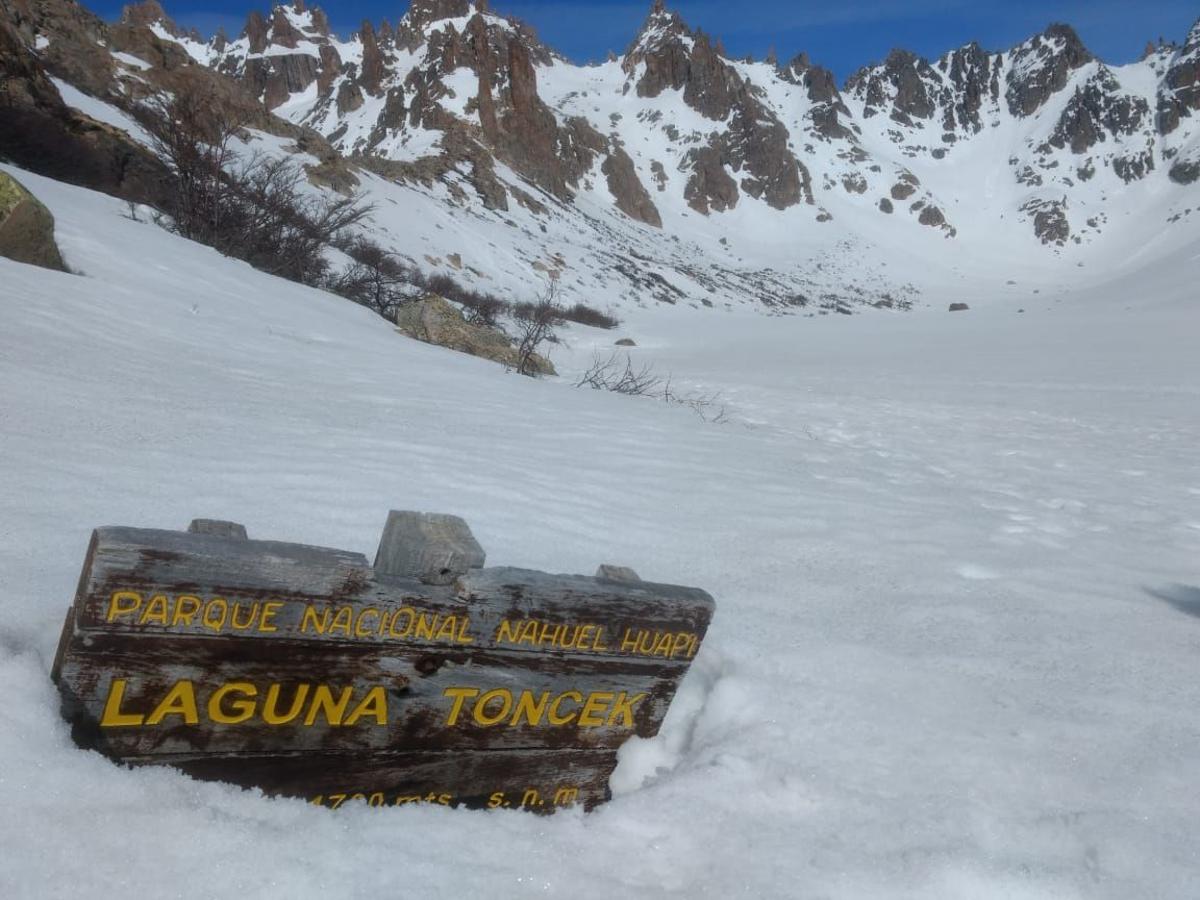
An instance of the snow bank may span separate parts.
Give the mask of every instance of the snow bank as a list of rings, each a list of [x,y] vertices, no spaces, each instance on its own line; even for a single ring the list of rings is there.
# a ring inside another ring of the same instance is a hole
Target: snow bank
[[[1005,293],[983,310],[807,319],[682,309],[631,312],[622,330],[683,389],[723,389],[734,423],[710,426],[684,409],[505,375],[491,364],[402,339],[382,320],[337,298],[276,280],[126,217],[123,203],[17,172],[54,212],[63,253],[82,278],[0,261],[0,782],[9,807],[0,821],[0,897],[529,897],[1192,898],[1200,870],[1194,837],[1200,821],[1200,471],[1194,249],[1127,284],[1081,296]],[[645,578],[698,584],[715,594],[719,613],[660,739],[627,744],[613,802],[588,817],[412,808],[322,810],[155,770],[124,771],[70,743],[47,672],[91,528],[105,523],[177,528],[200,516],[244,521],[252,535],[373,551],[388,507],[449,511],[467,517],[493,563],[590,573],[600,561],[631,565]],[[574,329],[554,360],[569,372],[619,335]]]

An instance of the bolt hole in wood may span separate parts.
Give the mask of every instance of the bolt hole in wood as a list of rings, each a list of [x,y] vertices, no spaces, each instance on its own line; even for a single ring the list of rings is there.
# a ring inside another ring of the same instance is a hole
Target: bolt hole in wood
[[[630,736],[654,736],[709,627],[716,604],[700,589],[644,582],[629,568],[603,564],[593,578],[484,566],[486,555],[461,517],[393,510],[388,517],[373,566],[358,552],[250,539],[241,524],[219,520],[194,520],[186,532],[117,527],[97,528],[87,551],[76,597],[66,617],[52,672],[75,743],[129,765],[170,765],[199,779],[223,781],[336,809],[350,802],[390,808],[414,803],[548,812],[577,804],[588,810],[607,800],[617,750]]]

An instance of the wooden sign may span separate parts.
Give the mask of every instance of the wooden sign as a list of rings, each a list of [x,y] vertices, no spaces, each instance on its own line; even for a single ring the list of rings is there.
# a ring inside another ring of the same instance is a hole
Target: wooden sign
[[[170,764],[198,778],[228,782],[331,807],[358,800],[376,806],[423,803],[548,811],[578,803],[589,809],[606,799],[618,747],[630,737],[656,735],[680,681],[696,656],[715,607],[702,590],[641,582],[631,570],[602,566],[596,577],[552,575],[514,568],[483,568],[484,554],[461,518],[392,512],[374,566],[358,553],[286,543],[248,540],[240,525],[199,520],[186,532],[115,527],[97,529],[91,540],[74,604],[68,613],[52,673],[76,742],[126,764]]]

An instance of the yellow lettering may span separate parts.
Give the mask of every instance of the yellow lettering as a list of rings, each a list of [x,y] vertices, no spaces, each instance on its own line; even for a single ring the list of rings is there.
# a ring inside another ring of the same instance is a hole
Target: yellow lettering
[[[599,727],[605,724],[602,714],[614,697],[613,692],[596,692],[589,694],[582,710],[579,715],[578,722],[581,727]]]
[[[369,607],[361,612],[355,625],[355,636],[360,638],[370,636],[371,631],[371,627],[368,625],[364,631],[364,626],[369,615],[378,618],[380,614],[377,609]]]
[[[652,655],[657,656],[661,655],[669,657],[671,652],[672,642],[673,644],[672,635],[668,633],[663,633],[657,640],[654,646]]]
[[[416,615],[415,610],[410,607],[401,607],[396,613],[389,628],[389,633],[391,637],[400,639],[407,638],[411,633]],[[396,622],[406,613],[408,617],[408,623],[398,634],[395,628]]]
[[[522,717],[531,725],[535,726],[539,724],[548,707],[551,695],[548,691],[543,693],[535,699],[535,695],[531,692],[526,690],[521,692],[518,698],[515,712],[510,725],[515,727],[521,723]]]
[[[510,620],[506,619],[501,621],[494,638],[494,643],[505,643],[503,642],[516,643],[518,640],[518,631]]]
[[[214,597],[204,606],[203,625],[211,630],[219,632],[224,628],[228,615],[228,603],[224,598]]]
[[[522,627],[516,643],[529,643],[536,646],[538,629],[538,622],[535,620],[528,620]]]
[[[147,605],[139,619],[138,624],[144,625],[152,623],[166,626],[168,622],[168,597],[163,594],[156,594]]]
[[[208,703],[208,716],[211,721],[223,724],[238,724],[246,721],[255,715],[256,701],[251,699],[257,696],[257,688],[252,684],[244,682],[232,682],[223,685],[213,692]],[[227,695],[235,692],[244,695],[244,699],[236,700],[230,705],[234,712],[227,712],[222,708],[221,703]]]
[[[575,702],[579,703],[583,703],[583,696],[579,691],[569,690],[558,696],[554,701],[549,711],[548,720],[551,725],[559,726],[566,725],[573,721],[578,711],[572,712],[565,716],[560,715],[559,709],[562,702],[568,698],[574,698]]]
[[[487,805],[489,809],[496,809],[504,804],[504,792],[494,792],[489,798]]]
[[[446,687],[443,692],[443,696],[453,698],[454,702],[446,723],[449,727],[455,725],[458,719],[465,701],[470,698],[477,696],[479,693],[478,689],[462,687]]]
[[[376,724],[380,726],[387,726],[387,700],[386,693],[382,686],[376,686],[369,691],[354,709],[346,720],[344,724],[348,726],[355,725],[360,717],[373,716],[376,720]]]
[[[348,704],[352,694],[352,687],[343,688],[340,697],[335,701],[330,687],[325,685],[317,685],[310,705],[304,720],[305,726],[312,726],[315,722],[319,713],[323,713],[328,724],[336,726],[341,725]]]
[[[182,624],[191,627],[194,619],[200,612],[203,603],[198,597],[191,595],[179,595],[176,599],[174,613],[171,625],[176,627]]]
[[[631,636],[634,633],[632,629],[627,628],[621,642],[620,648],[622,652],[637,652],[637,635]]]
[[[693,636],[687,632],[682,632],[675,635],[669,655],[672,659],[678,654],[683,652],[690,644]]]
[[[278,631],[278,627],[272,623],[275,616],[283,606],[283,601],[269,601],[263,604],[262,614],[259,621],[258,630],[261,633],[270,633]]]
[[[311,604],[307,604],[301,621],[300,632],[308,632],[310,625],[317,634],[324,634],[329,626],[330,609],[326,609],[322,610],[319,619],[317,609]]]
[[[640,693],[628,698],[627,692],[621,692],[617,697],[608,717],[607,724],[611,726],[617,723],[618,718],[622,719],[620,723],[623,727],[631,728],[634,726],[633,707],[648,695],[644,693]]]
[[[345,636],[350,637],[352,633],[351,629],[353,617],[353,611],[351,607],[347,606],[342,606],[334,615],[333,620],[329,628],[331,634],[335,631],[341,631]]]
[[[596,637],[591,649],[595,651],[606,651],[609,649],[608,645],[604,642],[605,630],[603,626],[600,626]]]
[[[470,621],[468,615],[463,615],[459,620],[459,630],[455,637],[455,642],[461,644],[470,644],[474,643],[474,637],[468,632]]]
[[[456,617],[452,615],[445,618],[438,630],[436,640],[454,641],[457,627],[457,621]]]
[[[109,606],[106,620],[111,623],[117,616],[130,615],[136,612],[144,601],[140,593],[133,591],[119,591],[113,593],[110,598]]]
[[[417,618],[415,635],[418,639],[435,640],[434,626],[435,619],[423,613]]]
[[[286,724],[297,718],[308,695],[310,685],[306,683],[298,684],[289,711],[281,715],[278,711],[278,704],[281,688],[281,684],[270,684],[262,711],[262,718],[268,725],[279,725]]]
[[[178,715],[183,717],[183,723],[190,725],[197,725],[199,720],[193,683],[188,680],[181,680],[176,683],[155,709],[147,718],[145,724],[153,726],[160,724],[167,715]]]
[[[595,630],[596,626],[591,624],[587,624],[578,629],[573,645],[573,649],[585,649],[588,641],[591,635]]]
[[[248,630],[253,627],[257,619],[259,606],[258,602],[254,602],[250,607],[250,615],[248,619],[239,624],[239,612],[243,605],[239,602],[234,602],[232,611],[231,622],[233,630]]]
[[[553,801],[554,806],[567,806],[572,805],[577,801],[579,793],[579,788],[564,788],[557,789],[554,796]]]
[[[100,727],[129,727],[143,725],[144,715],[120,712],[120,708],[127,683],[126,679],[114,679],[111,684],[100,723]]]
[[[474,706],[474,720],[481,726],[490,726],[495,725],[508,716],[512,708],[513,698],[511,691],[501,688],[491,690],[482,695]],[[486,712],[486,705],[494,699],[501,699],[502,707],[498,713],[490,714]]]

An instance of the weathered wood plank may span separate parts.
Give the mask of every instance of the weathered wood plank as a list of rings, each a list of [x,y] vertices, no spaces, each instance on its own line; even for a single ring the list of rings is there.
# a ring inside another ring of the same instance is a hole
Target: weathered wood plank
[[[225,520],[203,519],[193,519],[189,525],[187,531],[192,534],[208,534],[244,540],[248,538],[247,530],[243,524]]]
[[[381,539],[373,569],[380,574],[418,579],[426,584],[449,584],[472,568],[482,568],[486,555],[464,520],[458,516],[393,510],[389,514]]]
[[[117,757],[190,752],[351,751],[574,747],[613,750],[631,736],[656,735],[684,669],[586,657],[563,658],[499,651],[394,652],[377,648],[315,649],[280,642],[198,641],[184,638],[134,639],[95,634],[67,650],[57,673],[66,718],[71,721],[77,742]]]
[[[653,737],[706,632],[714,610],[712,598],[702,590],[642,582],[632,570],[603,565],[595,576],[554,575],[510,568],[476,569],[484,554],[460,539],[466,526],[437,520],[428,535],[412,535],[430,523],[393,513],[374,569],[359,553],[269,541],[251,541],[226,523],[194,523],[193,533],[106,527],[94,532],[52,671],[76,742],[131,764],[167,763],[194,775],[338,805],[359,795],[372,806],[414,802],[549,811],[575,801],[589,807],[605,800],[618,748],[629,736]]]
[[[257,788],[272,796],[298,797],[332,809],[356,803],[379,807],[421,804],[486,808],[524,809],[544,814],[578,804],[589,810],[609,798],[608,781],[618,762],[615,751],[565,750],[376,754],[371,756],[324,754],[255,756],[251,754],[137,758],[126,759],[131,765],[168,763],[193,777]]]
[[[360,555],[320,548],[137,529],[99,529],[87,559],[75,608],[78,629],[168,635],[222,636],[395,646],[503,648],[521,652],[562,652],[609,657],[641,658],[658,662],[692,659],[699,646],[715,608],[711,597],[697,589],[641,582],[628,583],[582,576],[559,576],[508,568],[469,571],[455,586],[427,586],[414,580],[377,576]]]

